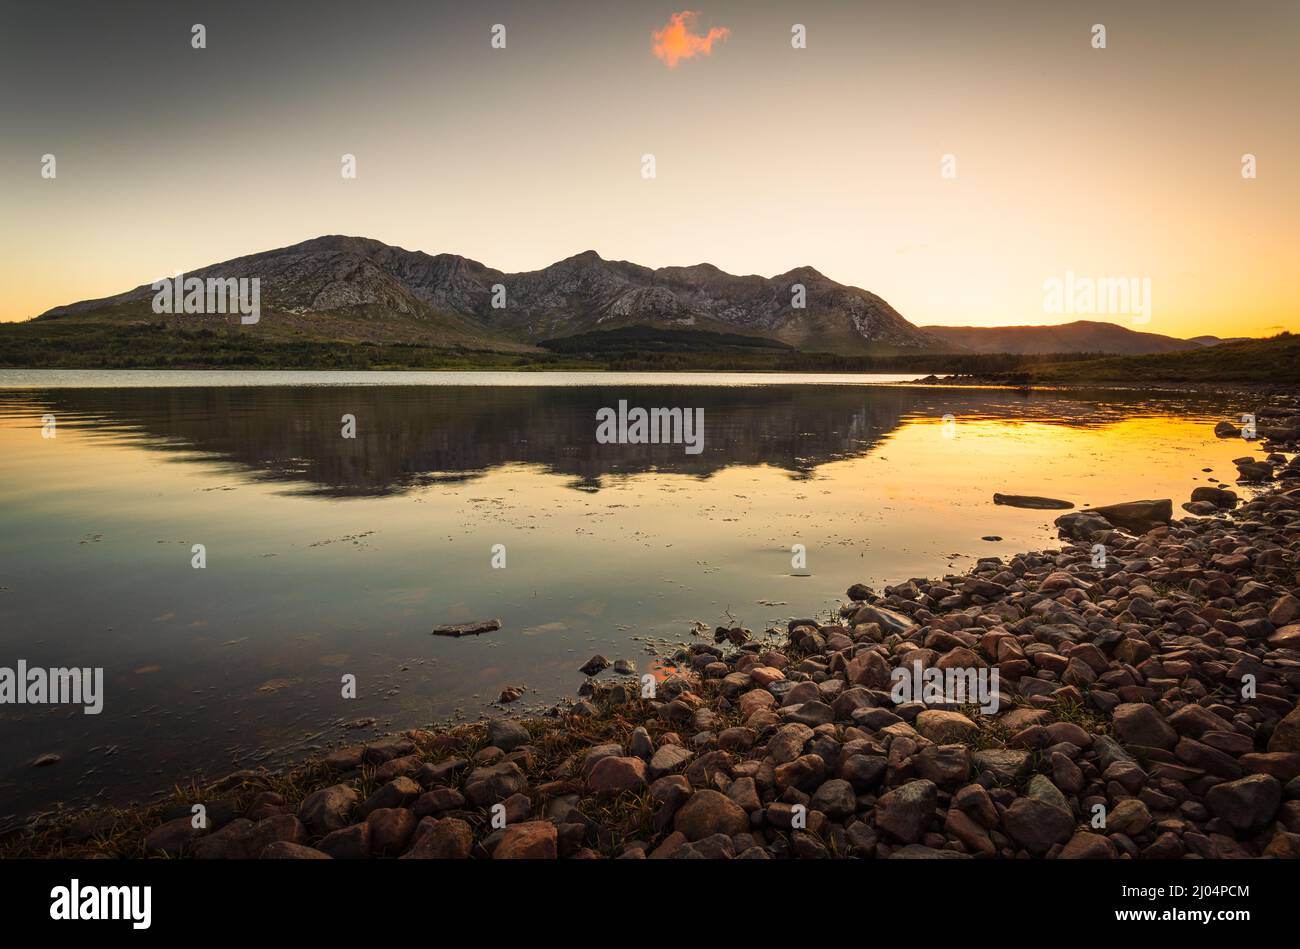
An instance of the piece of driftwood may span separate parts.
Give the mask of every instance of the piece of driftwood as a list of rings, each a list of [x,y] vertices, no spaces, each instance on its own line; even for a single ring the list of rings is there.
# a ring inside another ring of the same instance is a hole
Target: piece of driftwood
[[[502,625],[500,620],[495,618],[462,624],[437,626],[432,631],[433,635],[457,637],[468,635],[476,635],[499,630]]]

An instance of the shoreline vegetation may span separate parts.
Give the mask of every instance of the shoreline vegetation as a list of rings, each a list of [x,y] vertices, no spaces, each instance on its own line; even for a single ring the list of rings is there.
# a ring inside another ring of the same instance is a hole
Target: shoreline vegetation
[[[507,351],[429,345],[425,343],[329,339],[298,333],[286,336],[261,335],[226,326],[191,329],[156,323],[72,322],[62,320],[0,325],[0,369],[101,369],[447,370],[713,372],[915,373],[931,375],[933,383],[1041,387],[1093,384],[1300,385],[1300,337],[1287,333],[1267,339],[1228,342],[1202,349],[1134,356],[1075,353],[1049,355],[908,353],[857,355],[802,351],[769,340],[729,333],[631,328],[545,341],[538,346]]]
[[[240,771],[212,783],[179,783],[165,803],[42,815],[0,838],[0,857],[403,858],[1128,858],[1300,858],[1300,397],[1274,397],[1256,408],[1260,442],[1243,442],[1238,483],[1261,493],[1243,502],[1229,485],[1197,487],[1189,498],[1131,501],[1059,516],[1060,548],[982,559],[965,575],[903,581],[878,592],[856,583],[833,621],[794,618],[776,635],[724,628],[700,630],[673,655],[649,699],[633,669],[595,656],[581,668],[587,684],[545,717],[421,729],[349,746],[283,771]],[[919,668],[993,683],[978,700],[902,701],[891,690],[895,670]],[[1214,428],[1218,437],[1242,437],[1226,420]]]

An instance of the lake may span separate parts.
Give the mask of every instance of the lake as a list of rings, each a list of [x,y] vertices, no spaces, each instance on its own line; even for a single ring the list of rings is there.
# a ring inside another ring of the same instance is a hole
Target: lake
[[[213,779],[238,768],[274,765],[344,740],[459,718],[545,710],[583,684],[579,667],[593,654],[630,659],[644,672],[693,636],[693,623],[767,628],[835,609],[849,586],[960,572],[980,557],[1057,546],[1052,512],[994,506],[993,492],[1055,496],[1083,505],[1172,496],[1176,511],[1197,484],[1236,478],[1230,459],[1248,452],[1240,441],[1215,439],[1212,423],[1251,409],[1221,397],[1107,392],[1035,392],[898,384],[908,377],[709,374],[42,372],[0,370],[0,666],[104,667],[103,712],[91,716],[72,706],[0,705],[0,819],[87,800],[120,801],[148,796],[199,770]],[[703,409],[704,437],[698,455],[679,444],[604,444],[596,439],[596,413],[624,401],[631,407]],[[453,639],[430,635],[434,626],[490,618],[503,622],[496,633]],[[506,686],[524,686],[525,697],[504,709],[493,703]],[[356,676],[356,698],[341,696],[344,675]],[[61,756],[57,765],[32,767],[42,753]],[[355,437],[344,438],[344,415],[355,418]],[[206,565],[193,567],[195,544],[203,545]]]

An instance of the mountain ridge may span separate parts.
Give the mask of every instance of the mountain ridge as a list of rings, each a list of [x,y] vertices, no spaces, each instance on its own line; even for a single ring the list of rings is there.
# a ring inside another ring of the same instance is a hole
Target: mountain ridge
[[[1056,325],[984,327],[915,326],[875,293],[834,281],[807,264],[770,277],[731,274],[708,262],[652,268],[625,260],[604,259],[595,249],[583,250],[536,270],[509,273],[462,255],[409,250],[368,237],[332,234],[238,257],[188,272],[186,277],[259,277],[264,320],[239,330],[270,339],[413,344],[534,353],[543,343],[635,327],[699,332],[705,338],[746,335],[806,351],[859,355],[956,354],[1088,354],[1144,355],[1191,350],[1228,341],[1211,336],[1182,339],[1089,319]],[[76,321],[131,325],[145,323],[187,330],[230,317],[153,314],[150,283],[117,294],[52,308],[27,322]],[[804,286],[805,307],[793,306],[794,286]],[[504,288],[505,307],[493,306],[497,288]]]
[[[289,318],[285,324],[300,333],[317,315],[338,334],[347,322],[356,337],[423,336],[452,344],[505,342],[526,345],[591,331],[637,325],[751,334],[801,347],[846,352],[934,352],[943,344],[910,323],[882,298],[861,288],[837,283],[806,264],[770,278],[730,274],[708,263],[652,269],[629,261],[606,260],[593,250],[579,252],[538,270],[508,273],[460,255],[407,250],[368,237],[324,235],[289,246],[250,254],[187,272],[185,277],[259,277],[263,312]],[[157,320],[149,306],[155,291],[147,283],[119,294],[52,308],[33,319],[40,321],[78,318]],[[806,306],[792,307],[794,283],[804,284]],[[505,289],[505,307],[493,307],[494,287]],[[277,320],[266,320],[261,332],[275,333]]]

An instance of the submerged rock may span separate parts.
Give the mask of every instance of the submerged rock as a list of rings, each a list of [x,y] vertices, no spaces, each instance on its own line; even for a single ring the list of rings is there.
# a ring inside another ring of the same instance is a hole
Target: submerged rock
[[[447,636],[457,638],[468,635],[476,635],[499,630],[502,625],[500,619],[488,619],[463,624],[438,626],[432,630],[432,635]]]
[[[1070,509],[1075,506],[1072,502],[1051,498],[1035,496],[1006,495],[995,493],[993,497],[994,504],[1031,509]]]

